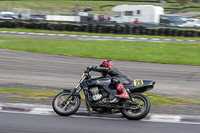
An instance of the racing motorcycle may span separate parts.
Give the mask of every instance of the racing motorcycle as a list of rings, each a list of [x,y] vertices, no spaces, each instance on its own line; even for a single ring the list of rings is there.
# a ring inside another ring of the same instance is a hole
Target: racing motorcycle
[[[153,89],[155,82],[156,81],[146,80],[134,80],[133,83],[125,85],[123,86],[126,88],[128,95],[129,93],[129,98],[123,98],[115,97],[116,94],[117,96],[117,90],[112,85],[111,78],[109,77],[95,76],[91,76],[90,73],[89,69],[88,69],[84,71],[84,72],[81,79],[78,84],[74,89],[64,89],[61,93],[57,94],[53,100],[52,105],[54,110],[58,115],[65,116],[71,115],[75,113],[79,108],[81,103],[81,99],[80,92],[82,93],[83,92],[85,96],[85,102],[88,113],[110,114],[116,113],[120,113],[125,117],[130,120],[139,120],[147,116],[149,112],[151,107],[149,99],[143,94],[142,93],[147,91]]]

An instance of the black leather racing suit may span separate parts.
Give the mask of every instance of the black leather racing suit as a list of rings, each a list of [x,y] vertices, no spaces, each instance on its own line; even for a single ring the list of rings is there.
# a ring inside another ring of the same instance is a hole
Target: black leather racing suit
[[[123,85],[127,84],[131,84],[133,81],[129,78],[131,77],[129,77],[119,70],[117,68],[113,67],[106,68],[104,67],[93,67],[92,66],[91,71],[95,71],[103,73],[104,76],[109,75],[112,79],[116,79],[119,80],[120,84],[125,84]]]

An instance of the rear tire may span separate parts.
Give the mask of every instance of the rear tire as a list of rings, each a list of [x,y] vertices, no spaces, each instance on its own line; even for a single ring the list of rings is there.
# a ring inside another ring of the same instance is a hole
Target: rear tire
[[[121,111],[122,115],[128,119],[131,120],[138,120],[142,119],[147,116],[150,110],[150,106],[151,107],[149,99],[144,95],[139,93],[133,93],[132,96],[134,99],[137,104],[138,102],[138,106],[131,104],[129,105],[129,109],[125,108],[122,108]],[[130,98],[128,101],[130,102]]]
[[[67,116],[73,114],[79,109],[81,101],[80,102],[80,97],[76,95],[71,96],[69,100],[64,105],[62,104],[64,100],[68,97],[70,93],[68,92],[62,92],[55,96],[54,100],[53,98],[52,106],[53,108],[56,113],[62,116]]]

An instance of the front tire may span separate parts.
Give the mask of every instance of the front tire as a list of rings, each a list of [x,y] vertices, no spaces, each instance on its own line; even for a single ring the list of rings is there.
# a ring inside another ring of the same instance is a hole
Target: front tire
[[[73,114],[79,109],[81,101],[80,102],[80,97],[76,95],[72,95],[69,100],[65,103],[66,102],[63,102],[69,95],[71,93],[67,92],[62,92],[55,96],[54,100],[53,98],[52,106],[53,108],[56,113],[62,116],[67,116]]]
[[[130,100],[130,99],[126,102],[129,102],[129,107],[127,108],[126,109],[127,105],[126,106],[126,107],[121,109],[121,112],[123,116],[130,120],[138,120],[142,119],[147,116],[149,112],[151,107],[149,99],[144,95],[139,93],[133,93],[132,96],[134,99],[134,101],[139,105],[132,104]]]

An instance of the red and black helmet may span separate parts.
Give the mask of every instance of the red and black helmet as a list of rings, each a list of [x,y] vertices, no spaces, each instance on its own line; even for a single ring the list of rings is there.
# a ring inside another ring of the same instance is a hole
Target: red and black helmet
[[[104,67],[109,68],[110,67],[114,67],[114,66],[111,60],[104,60],[100,63],[100,67]]]

